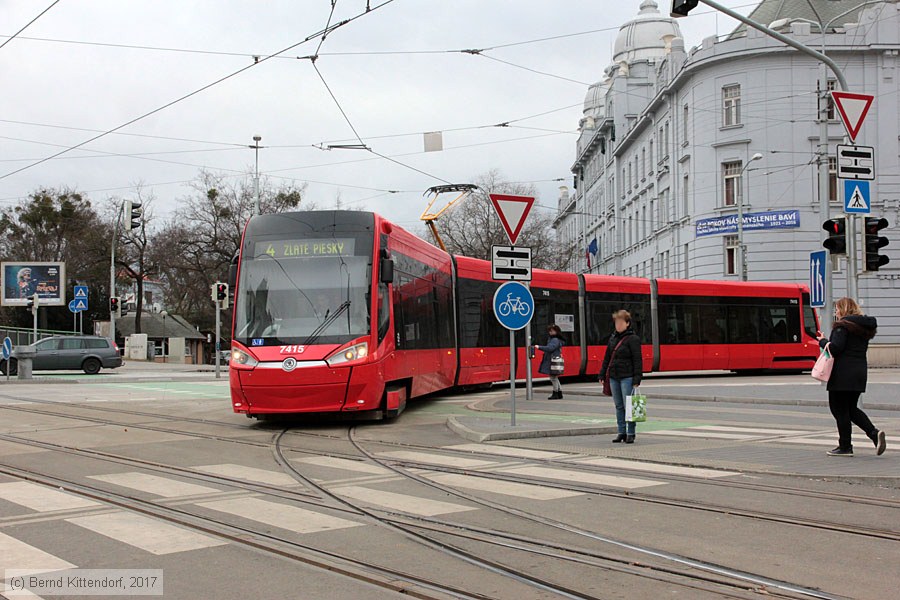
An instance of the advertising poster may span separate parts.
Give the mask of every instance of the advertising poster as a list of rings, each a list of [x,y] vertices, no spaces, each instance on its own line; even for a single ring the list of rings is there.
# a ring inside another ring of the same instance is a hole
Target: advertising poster
[[[40,297],[40,306],[58,306],[65,305],[65,263],[59,262],[1,262],[0,267],[0,287],[2,287],[2,296],[0,302],[3,306],[27,306],[29,300],[36,292]]]

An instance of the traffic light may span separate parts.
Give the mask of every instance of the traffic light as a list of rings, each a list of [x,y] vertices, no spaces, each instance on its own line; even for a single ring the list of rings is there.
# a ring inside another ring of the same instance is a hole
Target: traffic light
[[[823,229],[829,233],[829,238],[823,242],[823,246],[830,251],[832,255],[846,254],[846,219],[842,217],[828,220],[823,223]]]
[[[673,0],[672,4],[671,17],[676,18],[689,15],[687,14],[698,5],[698,0]]]
[[[141,203],[129,200],[125,202],[124,219],[125,217],[125,229],[128,230],[137,229],[141,227],[143,211]]]
[[[120,318],[121,312],[120,297],[109,297],[109,304],[110,314]]]
[[[40,304],[40,300],[39,295],[36,293],[28,298],[27,306],[28,310],[34,314],[37,314],[37,310]]]
[[[222,309],[227,309],[229,305],[229,287],[227,283],[217,282],[213,285],[213,301],[221,306]]]
[[[865,217],[865,271],[878,271],[880,267],[885,265],[890,261],[889,257],[879,254],[879,250],[889,244],[889,240],[885,237],[879,235],[879,231],[889,226],[887,219],[876,217]]]

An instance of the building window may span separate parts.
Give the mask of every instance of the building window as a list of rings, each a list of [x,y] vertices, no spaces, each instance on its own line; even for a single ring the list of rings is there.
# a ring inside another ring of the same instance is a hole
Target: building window
[[[723,125],[727,127],[741,124],[741,94],[740,85],[732,85],[723,87]]]
[[[838,200],[837,193],[837,185],[838,187],[836,157],[832,156],[829,156],[828,161],[828,172],[829,176],[828,193],[829,202],[835,202]]]
[[[669,125],[668,120],[665,124],[664,131],[665,132],[664,137],[664,148],[663,153],[664,157],[668,156],[669,140],[670,142],[669,133]]]
[[[690,207],[689,180],[689,178],[686,174],[683,179],[683,205],[682,216],[685,217],[689,216],[691,212]]]
[[[689,245],[684,243],[683,252],[683,276],[686,280],[690,278],[689,267]]]
[[[652,198],[649,204],[649,217],[650,221],[649,224],[651,233],[655,231],[656,229],[655,203],[655,202]]]
[[[689,137],[689,107],[686,103],[683,108],[683,142],[687,144]]]
[[[662,126],[659,129],[658,136],[660,140],[658,147],[657,158],[658,162],[662,162],[664,154],[664,146],[665,148],[664,139],[664,130]]]
[[[723,179],[724,201],[724,206],[735,206],[742,198],[742,189],[741,182],[742,162],[740,161],[723,163]]]
[[[646,149],[642,147],[641,151],[641,155],[640,172],[643,180],[647,172],[646,167]]]
[[[738,237],[729,235],[724,237],[725,257],[725,275],[737,275],[738,246]]]
[[[654,143],[652,137],[649,141],[649,150],[648,154],[650,158],[650,169],[648,173],[648,174],[652,174],[653,172],[653,167],[652,163],[653,159],[653,147]]]

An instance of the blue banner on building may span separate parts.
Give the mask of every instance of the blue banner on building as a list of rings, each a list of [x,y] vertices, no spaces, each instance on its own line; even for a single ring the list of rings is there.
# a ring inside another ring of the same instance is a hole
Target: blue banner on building
[[[800,210],[783,210],[755,213],[744,213],[743,218],[743,231],[751,231],[765,229],[784,229],[800,227]],[[721,234],[737,233],[737,215],[730,215],[721,217],[702,219],[695,222],[695,233],[696,237]]]

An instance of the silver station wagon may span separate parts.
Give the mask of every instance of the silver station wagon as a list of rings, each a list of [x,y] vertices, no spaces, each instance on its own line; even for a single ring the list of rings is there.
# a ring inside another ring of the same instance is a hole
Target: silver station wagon
[[[116,368],[124,364],[117,345],[107,338],[96,336],[54,336],[43,339],[32,345],[36,352],[32,367],[34,371],[47,370],[82,370],[88,374],[96,374],[103,368]],[[10,360],[10,374],[17,374],[17,362],[14,355]],[[7,370],[6,360],[1,362],[0,369],[5,374]]]

